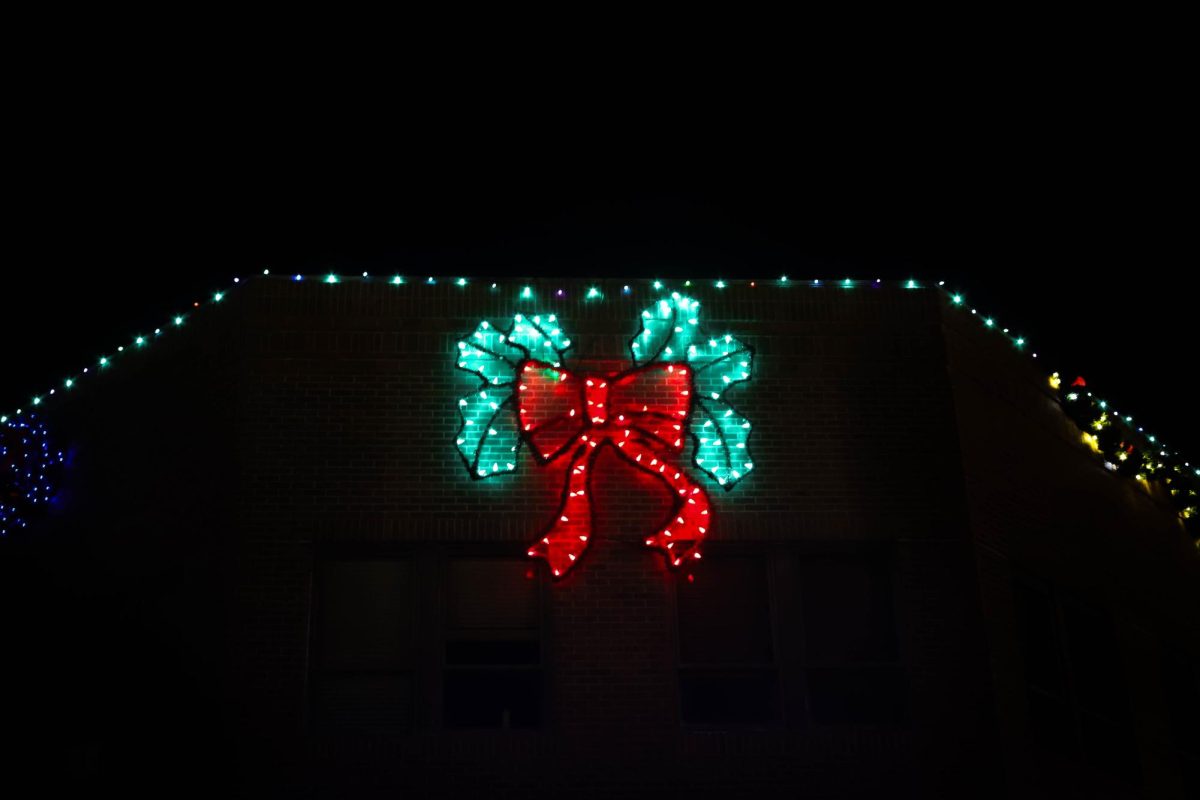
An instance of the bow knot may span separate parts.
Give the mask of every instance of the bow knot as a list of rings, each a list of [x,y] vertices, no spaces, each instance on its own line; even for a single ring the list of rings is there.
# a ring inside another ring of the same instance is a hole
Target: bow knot
[[[518,411],[523,436],[539,460],[545,464],[571,452],[562,508],[550,529],[529,551],[529,555],[547,558],[555,577],[563,575],[584,551],[590,538],[590,480],[597,450],[602,444],[611,444],[621,457],[638,469],[656,477],[670,488],[675,501],[669,523],[645,540],[645,545],[665,549],[672,564],[678,566],[687,558],[701,558],[697,548],[706,531],[709,504],[707,494],[672,461],[683,450],[684,428],[691,409],[692,386],[691,371],[685,364],[655,363],[614,375],[577,375],[544,362],[529,360],[519,370]]]

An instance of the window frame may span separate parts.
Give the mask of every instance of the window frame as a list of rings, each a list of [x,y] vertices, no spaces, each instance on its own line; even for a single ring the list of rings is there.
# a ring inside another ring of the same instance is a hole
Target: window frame
[[[675,572],[671,595],[679,725],[689,731],[738,730],[795,730],[847,728],[892,730],[912,726],[910,669],[905,632],[905,609],[894,542],[776,542],[769,545],[731,542],[711,543],[706,547],[705,560],[696,569],[697,580],[702,578],[705,565],[724,558],[754,558],[763,562],[770,622],[772,659],[769,663],[695,664],[683,661],[679,610],[679,581],[686,581],[686,572]],[[842,557],[878,562],[887,577],[891,612],[890,628],[894,655],[891,661],[838,664],[810,664],[807,659],[807,622],[803,612],[801,565],[805,558]],[[750,723],[698,723],[685,720],[682,679],[685,672],[755,671],[771,672],[776,680],[773,721]],[[853,722],[820,722],[814,712],[808,669],[874,668],[895,670],[900,682],[898,702],[902,704],[901,718],[895,721]],[[794,636],[785,636],[784,631],[795,631]]]
[[[536,669],[540,672],[539,724],[532,728],[460,728],[448,726],[444,720],[449,566],[453,559],[498,559],[525,563],[524,548],[515,551],[511,543],[388,543],[334,542],[316,544],[308,608],[304,714],[306,729],[323,736],[363,735],[394,738],[435,733],[470,733],[495,732],[509,735],[543,733],[551,728],[551,671],[548,666],[550,612],[549,581],[544,570],[529,562],[536,583],[539,659]],[[323,724],[319,716],[318,682],[325,673],[322,663],[323,634],[320,622],[325,591],[324,572],[328,563],[338,561],[373,561],[408,560],[413,568],[411,615],[412,647],[409,665],[411,699],[407,724],[400,730],[370,731]]]
[[[307,727],[326,735],[349,735],[403,736],[418,729],[422,681],[419,608],[422,585],[418,554],[412,548],[404,547],[381,548],[352,546],[319,547],[314,562],[309,609],[309,627],[308,668],[305,672],[307,702],[305,708]],[[344,668],[330,669],[325,666],[325,633],[320,621],[328,588],[328,567],[335,562],[372,562],[377,561],[403,561],[408,563],[412,578],[409,608],[409,657],[403,667],[375,668]],[[320,718],[319,684],[327,677],[343,677],[357,675],[407,675],[409,694],[407,720],[398,728],[375,731],[327,723]]]
[[[467,731],[539,732],[547,729],[550,694],[547,649],[549,629],[549,608],[548,583],[544,570],[527,558],[513,553],[510,547],[472,546],[442,547],[438,557],[437,607],[434,643],[437,665],[436,685],[431,695],[435,708],[433,713],[435,730],[456,732]],[[450,664],[447,655],[447,644],[450,640],[450,593],[453,587],[450,575],[451,564],[456,560],[481,561],[485,560],[510,561],[532,571],[537,606],[535,612],[537,624],[535,629],[513,629],[518,630],[536,630],[538,649],[537,664],[474,665]],[[483,672],[488,671],[530,672],[537,675],[540,686],[538,724],[532,727],[452,726],[446,721],[446,675],[455,672]]]
[[[692,731],[737,730],[778,730],[786,727],[783,666],[779,642],[780,638],[775,585],[775,567],[773,553],[766,550],[726,543],[709,543],[705,549],[705,561],[696,569],[702,576],[705,565],[724,559],[753,559],[759,561],[762,567],[769,623],[769,638],[771,657],[770,662],[685,662],[683,658],[682,632],[679,597],[680,581],[687,581],[687,571],[673,572],[674,581],[670,595],[673,630],[678,721],[683,729]],[[732,723],[690,722],[685,717],[684,706],[683,675],[690,670],[693,674],[752,673],[774,674],[775,694],[772,704],[774,711],[773,719],[765,721]]]
[[[1012,572],[1014,620],[1018,636],[1016,643],[1020,659],[1026,707],[1026,725],[1032,741],[1042,735],[1035,727],[1030,697],[1033,693],[1054,697],[1053,692],[1030,681],[1030,658],[1026,651],[1027,632],[1020,617],[1018,590],[1039,592],[1049,603],[1054,631],[1055,656],[1062,672],[1062,700],[1065,704],[1070,725],[1071,742],[1067,752],[1038,747],[1038,759],[1045,762],[1047,758],[1083,766],[1134,786],[1142,784],[1144,773],[1137,730],[1133,695],[1114,616],[1106,603],[1092,602],[1055,582],[1016,569]],[[1069,609],[1077,613],[1099,615],[1109,626],[1113,635],[1113,658],[1120,672],[1125,716],[1085,706],[1079,687],[1081,672],[1078,653],[1073,652],[1071,629],[1067,618]],[[1092,750],[1085,732],[1085,715],[1095,718],[1102,723],[1126,731],[1133,773],[1125,772],[1119,767],[1104,768],[1111,762]]]

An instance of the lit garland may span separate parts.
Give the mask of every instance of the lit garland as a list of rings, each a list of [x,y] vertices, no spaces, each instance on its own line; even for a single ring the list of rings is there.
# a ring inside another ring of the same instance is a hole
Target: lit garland
[[[52,449],[44,424],[31,413],[27,418],[6,421],[0,425],[0,537],[26,527],[32,518],[46,510],[54,493],[59,468],[63,461],[63,453]]]
[[[545,465],[570,452],[567,479],[555,520],[527,554],[546,559],[555,578],[565,575],[585,552],[592,535],[591,479],[599,449],[606,444],[633,467],[658,479],[675,499],[671,511],[644,545],[663,551],[672,567],[702,557],[699,548],[710,526],[711,503],[705,490],[674,464],[689,434],[695,443],[693,463],[728,490],[754,468],[747,447],[752,424],[725,397],[730,388],[750,379],[753,350],[729,335],[711,339],[699,330],[699,302],[674,292],[641,313],[641,327],[628,344],[633,366],[616,374],[578,376],[561,367],[572,340],[564,336],[555,315],[527,317],[519,313],[505,330],[483,321],[471,335],[458,343],[457,367],[480,378],[476,391],[458,401],[461,422],[455,444],[471,477],[481,479],[514,471],[521,445],[529,445],[538,463]],[[589,290],[589,300],[600,294]]]
[[[1113,411],[1107,422],[1101,416],[1107,409],[1089,392],[1075,392],[1075,400],[1062,393],[1063,407],[1081,427],[1112,471],[1149,481],[1158,480],[1164,484],[1192,538],[1200,549],[1196,492],[1200,471],[1156,442],[1157,438],[1131,426],[1131,417],[1121,417]],[[30,398],[30,405],[38,408],[71,392],[83,379],[108,370],[121,360],[150,346],[152,342],[174,329],[185,327],[192,311],[169,316],[167,323],[97,358],[95,362],[63,380],[61,384]],[[783,275],[773,280],[714,280],[706,282],[719,293],[741,286],[752,290],[768,285],[787,290],[803,288],[825,291],[835,288],[845,291],[875,290],[891,285],[907,290],[925,289],[925,285],[914,279],[896,281],[843,279],[833,280],[800,280]],[[375,277],[365,273],[348,277],[333,272],[320,275],[294,274],[283,279],[299,282],[320,282],[332,285],[352,281],[385,283],[393,287],[436,286],[438,281],[432,275],[418,281],[399,274]],[[945,281],[936,283],[953,306],[969,310],[985,328],[1003,335],[1015,349],[1038,358],[1026,339],[969,306],[962,294],[945,289]],[[587,302],[606,302],[612,297],[627,301],[635,295],[635,284],[624,283],[610,293],[604,285],[590,285],[582,292]],[[451,282],[460,292],[476,288],[493,293],[509,288],[499,283],[456,278]],[[218,305],[244,280],[234,278],[234,287],[213,293],[207,300],[192,303],[193,310]],[[519,301],[533,301],[536,295],[532,284],[517,284],[515,291]],[[23,407],[0,415],[0,427],[23,416]],[[661,280],[641,281],[657,295],[666,287]],[[493,466],[515,464],[516,450],[509,450],[505,461],[491,460]],[[556,298],[567,298],[567,289],[559,288],[553,293]],[[1057,373],[1051,379],[1051,389],[1059,391]],[[685,280],[683,286],[690,289],[701,281]],[[1117,430],[1126,432],[1113,443]],[[263,270],[262,276],[270,276],[270,270]],[[1102,430],[1093,430],[1098,421]]]
[[[1105,401],[1095,397],[1081,376],[1065,385],[1058,372],[1051,374],[1049,385],[1055,392],[1066,415],[1079,427],[1081,440],[1091,451],[1099,456],[1108,470],[1146,484],[1159,483],[1180,517],[1188,534],[1200,550],[1200,471],[1135,424],[1132,416],[1123,416]]]
[[[1132,416],[1122,416],[1105,401],[1095,397],[1081,376],[1064,387],[1060,372],[1053,372],[1047,381],[1066,414],[1080,429],[1080,441],[1093,453],[1101,457],[1106,468],[1115,473],[1133,478],[1148,486],[1152,482],[1159,482],[1179,515],[1185,530],[1200,551],[1200,471],[1139,426],[1134,425]],[[945,290],[943,281],[938,283],[953,306],[969,308],[971,315],[979,319],[985,328],[1001,334],[1018,350],[1028,351],[1028,343],[1026,339],[999,325],[994,318],[980,314],[978,310],[967,306],[963,294]],[[1031,357],[1038,358],[1037,352],[1030,352]]]

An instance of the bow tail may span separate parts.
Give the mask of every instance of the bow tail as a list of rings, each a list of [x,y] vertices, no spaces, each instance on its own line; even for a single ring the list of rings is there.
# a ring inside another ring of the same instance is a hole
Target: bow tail
[[[589,485],[589,478],[597,451],[595,443],[581,445],[573,452],[567,472],[562,501],[555,520],[540,540],[532,545],[526,553],[531,557],[544,558],[548,563],[555,578],[565,575],[586,550],[591,532],[592,514]]]
[[[705,537],[710,521],[710,501],[704,489],[689,478],[685,471],[667,461],[665,448],[650,446],[642,439],[628,439],[618,445],[617,452],[634,466],[659,478],[669,487],[675,498],[672,512],[656,532],[645,537],[645,545],[664,551],[669,563],[678,568],[689,559],[701,559],[699,546]]]

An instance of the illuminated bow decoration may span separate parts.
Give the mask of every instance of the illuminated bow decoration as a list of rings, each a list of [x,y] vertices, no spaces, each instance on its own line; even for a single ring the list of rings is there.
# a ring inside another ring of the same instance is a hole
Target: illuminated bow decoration
[[[704,338],[697,325],[699,303],[676,293],[642,313],[642,326],[629,345],[634,366],[616,375],[575,375],[562,368],[562,359],[571,342],[560,332],[555,315],[527,317],[517,313],[510,328],[502,331],[483,321],[470,337],[458,343],[458,367],[483,379],[476,392],[458,401],[462,420],[455,442],[471,476],[480,479],[514,470],[520,446],[528,444],[541,465],[570,454],[561,507],[549,530],[529,548],[528,555],[547,559],[555,578],[566,574],[586,549],[591,533],[590,478],[597,453],[607,443],[628,463],[662,481],[674,497],[672,512],[644,544],[662,550],[673,567],[701,557],[698,547],[709,529],[710,502],[706,491],[677,462],[688,434],[695,440],[694,464],[728,490],[754,467],[746,449],[752,424],[724,398],[729,387],[749,379],[753,351],[732,337]]]

